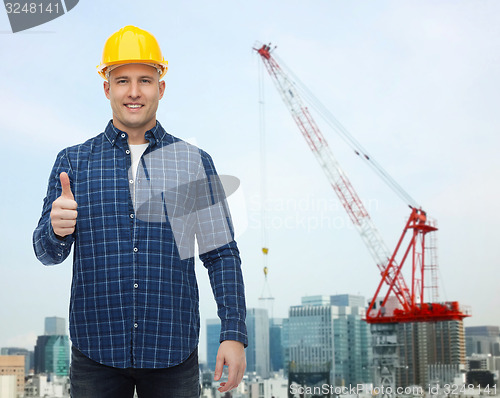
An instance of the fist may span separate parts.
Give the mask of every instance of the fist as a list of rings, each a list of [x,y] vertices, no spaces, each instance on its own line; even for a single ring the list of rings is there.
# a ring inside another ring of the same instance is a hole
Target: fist
[[[62,188],[62,193],[52,204],[52,209],[50,215],[52,227],[57,237],[62,238],[73,233],[75,229],[77,216],[77,203],[74,199],[74,197],[70,187],[70,182],[67,173],[63,172],[60,175],[60,180]]]

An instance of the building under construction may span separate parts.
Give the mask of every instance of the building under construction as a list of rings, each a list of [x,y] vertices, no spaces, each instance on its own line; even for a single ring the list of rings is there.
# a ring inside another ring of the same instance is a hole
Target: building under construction
[[[396,384],[403,387],[413,385],[426,386],[432,384],[452,384],[454,379],[465,367],[465,345],[463,321],[451,321],[408,323],[397,324],[397,339],[400,345],[399,358],[400,365],[396,372]]]

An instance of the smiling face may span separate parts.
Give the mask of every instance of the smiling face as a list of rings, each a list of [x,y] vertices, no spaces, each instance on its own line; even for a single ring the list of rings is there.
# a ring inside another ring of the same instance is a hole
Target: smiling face
[[[163,96],[165,88],[164,81],[159,82],[159,73],[154,67],[142,64],[125,64],[112,70],[109,77],[109,81],[104,82],[104,89],[106,97],[110,100],[113,116],[113,122],[114,126],[123,131],[127,132],[129,136],[129,143],[145,143],[144,133],[156,125],[156,112],[158,107],[159,101]]]

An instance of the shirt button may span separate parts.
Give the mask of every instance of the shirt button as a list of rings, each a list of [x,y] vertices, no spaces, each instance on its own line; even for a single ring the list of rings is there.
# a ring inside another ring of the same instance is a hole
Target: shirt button
[[[125,138],[126,136],[123,132],[121,135],[122,138]]]
[[[134,328],[138,328],[138,324],[136,323],[134,323]]]
[[[134,247],[133,250],[134,252],[138,252],[138,248],[136,247]]]
[[[127,149],[125,152],[127,153],[125,154],[130,154],[130,150]]]
[[[134,182],[134,180],[130,179],[129,182],[131,184],[135,183]]]
[[[136,289],[137,289],[139,285],[136,283],[134,285],[135,290]]]
[[[134,214],[130,214],[130,218],[133,219],[134,218]]]

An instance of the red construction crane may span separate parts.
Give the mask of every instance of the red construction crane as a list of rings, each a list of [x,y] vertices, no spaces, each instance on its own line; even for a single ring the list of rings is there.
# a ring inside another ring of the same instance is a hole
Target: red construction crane
[[[256,49],[297,125],[326,175],[330,183],[373,257],[382,277],[380,282],[367,310],[366,319],[368,323],[385,323],[460,320],[469,315],[464,312],[456,301],[448,302],[434,302],[437,298],[436,263],[427,263],[427,257],[436,257],[431,253],[435,248],[433,244],[427,244],[426,237],[437,230],[424,211],[375,163],[370,158],[365,151],[355,149],[356,154],[375,165],[379,174],[409,202],[411,213],[395,249],[391,254],[358,195],[334,156],[327,142],[303,101],[295,85],[271,54],[271,45],[263,45]],[[407,284],[402,273],[404,263],[412,263],[411,283]],[[431,303],[424,302],[424,288],[431,289],[433,293]],[[434,272],[432,282],[426,281],[425,275]],[[387,291],[383,295],[382,288],[385,284]]]

